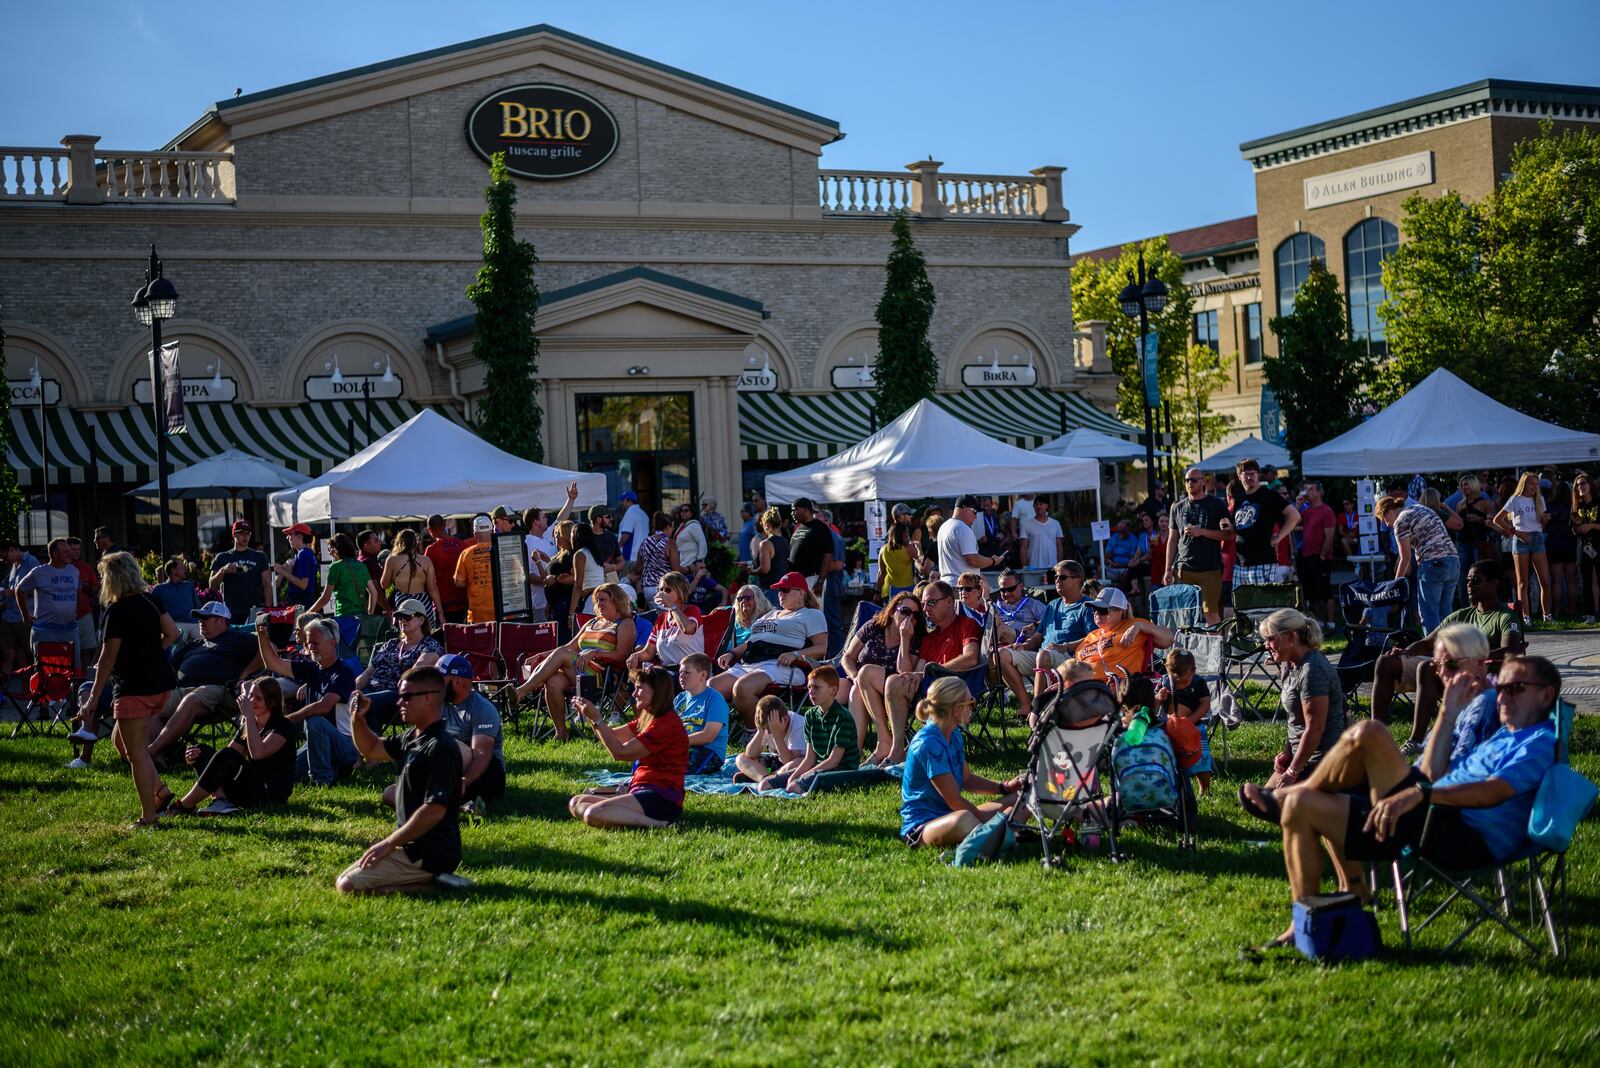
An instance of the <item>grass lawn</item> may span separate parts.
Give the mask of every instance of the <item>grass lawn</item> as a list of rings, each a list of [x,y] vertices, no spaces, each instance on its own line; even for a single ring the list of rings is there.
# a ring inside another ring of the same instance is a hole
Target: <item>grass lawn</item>
[[[302,790],[282,813],[183,822],[152,832],[123,829],[135,810],[130,782],[120,771],[65,772],[61,739],[0,742],[0,968],[6,1006],[0,1064],[515,1063],[586,1064],[1095,1064],[1116,1062],[1593,1064],[1600,1035],[1600,834],[1589,820],[1573,848],[1571,957],[1561,963],[1533,957],[1503,934],[1482,930],[1451,957],[1319,968],[1290,953],[1260,965],[1241,962],[1238,947],[1276,934],[1289,916],[1278,841],[1268,828],[1243,816],[1233,795],[1241,778],[1261,776],[1282,726],[1247,726],[1235,734],[1232,771],[1201,804],[1201,849],[1189,855],[1155,834],[1129,830],[1130,863],[1074,853],[1062,871],[1042,872],[1035,852],[996,867],[958,870],[896,841],[898,791],[888,787],[790,802],[691,795],[684,821],[670,832],[596,833],[566,818],[564,800],[602,755],[595,743],[510,744],[511,794],[484,826],[464,828],[469,894],[350,900],[332,891],[333,877],[386,829],[375,774],[327,791]],[[1580,721],[1574,764],[1600,780],[1600,719]],[[1399,939],[1392,909],[1381,916],[1386,941]]]

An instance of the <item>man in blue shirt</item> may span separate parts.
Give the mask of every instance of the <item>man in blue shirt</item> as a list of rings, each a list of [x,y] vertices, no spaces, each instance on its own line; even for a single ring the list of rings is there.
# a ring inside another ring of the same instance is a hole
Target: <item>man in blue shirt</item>
[[[1447,763],[1456,717],[1483,689],[1485,680],[1468,672],[1455,672],[1447,683],[1439,723],[1417,768],[1408,767],[1386,726],[1370,719],[1351,726],[1301,786],[1274,791],[1245,783],[1239,794],[1246,811],[1283,827],[1291,901],[1319,893],[1324,841],[1335,860],[1341,887],[1363,892],[1366,886],[1360,861],[1390,861],[1409,846],[1448,869],[1473,869],[1504,862],[1524,846],[1535,793],[1555,760],[1556,738],[1551,715],[1560,691],[1560,673],[1547,659],[1535,656],[1515,656],[1505,659],[1498,677],[1495,702],[1501,727],[1451,768]],[[1285,944],[1293,938],[1293,926],[1273,942]]]
[[[828,635],[827,655],[829,659],[836,658],[842,649],[845,637],[842,616],[842,601],[844,589],[845,544],[842,536],[834,526],[831,512],[825,510],[818,512],[818,516],[826,525],[831,536],[832,558],[829,571],[825,576],[822,598],[822,608],[827,625]]]
[[[736,561],[747,563],[751,561],[751,545],[756,532],[756,525],[752,507],[748,501],[740,505],[740,515],[742,523],[738,537]]]
[[[1046,604],[1034,630],[1015,644],[1006,648],[999,659],[1002,678],[1018,700],[1020,713],[1031,722],[1032,702],[1026,683],[1027,676],[1032,675],[1034,698],[1044,689],[1044,676],[1069,657],[1079,642],[1095,628],[1092,603],[1082,593],[1085,576],[1083,566],[1074,560],[1063,560],[1056,565],[1053,574],[1058,598]],[[1002,586],[1016,578],[1002,578]]]
[[[27,663],[30,658],[30,629],[24,622],[21,608],[15,597],[15,591],[22,578],[40,562],[16,543],[6,541],[3,548],[4,563],[0,567],[0,674],[8,676],[14,669]]]

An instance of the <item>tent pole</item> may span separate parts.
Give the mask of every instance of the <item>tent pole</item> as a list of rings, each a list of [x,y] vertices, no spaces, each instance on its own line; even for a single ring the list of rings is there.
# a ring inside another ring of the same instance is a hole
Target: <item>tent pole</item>
[[[1103,521],[1103,507],[1100,487],[1097,473],[1097,480],[1095,488],[1096,510],[1096,521]],[[1104,541],[1097,541],[1099,556],[1099,575],[1103,582],[1105,574],[1105,564]]]

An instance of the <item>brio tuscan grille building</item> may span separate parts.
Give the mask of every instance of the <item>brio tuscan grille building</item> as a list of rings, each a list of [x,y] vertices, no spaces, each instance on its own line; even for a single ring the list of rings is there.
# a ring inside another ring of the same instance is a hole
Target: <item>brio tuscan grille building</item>
[[[1192,338],[1227,356],[1228,385],[1212,398],[1212,409],[1235,417],[1234,431],[1217,446],[1262,431],[1262,359],[1278,350],[1268,324],[1274,316],[1292,312],[1294,295],[1314,259],[1320,259],[1338,279],[1346,300],[1352,336],[1381,357],[1387,352],[1384,324],[1376,312],[1385,297],[1381,273],[1382,261],[1404,241],[1402,204],[1411,195],[1437,196],[1449,189],[1472,201],[1487,195],[1509,174],[1512,149],[1519,141],[1537,135],[1541,121],[1551,121],[1556,133],[1600,124],[1600,88],[1489,79],[1242,144],[1239,149],[1254,173],[1257,214],[1168,234],[1169,242],[1185,263],[1184,278],[1196,295]],[[1119,246],[1081,253],[1076,259],[1114,258]],[[1270,396],[1266,403],[1268,422],[1274,421]]]
[[[608,473],[613,497],[630,484],[647,505],[671,505],[708,491],[730,504],[767,473],[830,454],[874,429],[869,387],[892,209],[906,208],[938,296],[931,338],[941,365],[938,403],[999,438],[1030,447],[1078,425],[1134,436],[1108,414],[1114,389],[1100,323],[1073,324],[1068,275],[1070,224],[1060,166],[1012,176],[953,173],[933,159],[875,172],[819,169],[822,149],[845,135],[835,121],[541,25],[218,102],[159,150],[105,149],[94,136],[66,135],[59,146],[0,148],[0,250],[16,470],[35,496],[48,463],[52,506],[79,528],[104,521],[134,540],[155,517],[124,494],[154,473],[148,334],[128,309],[153,243],[181,297],[164,339],[179,341],[189,432],[169,440],[175,468],[238,447],[316,475],[427,405],[470,420],[485,389],[466,289],[481,262],[480,220],[489,153],[504,149],[518,182],[518,235],[534,241],[540,258],[539,377],[547,463]],[[189,523],[220,524],[220,502],[175,502]]]

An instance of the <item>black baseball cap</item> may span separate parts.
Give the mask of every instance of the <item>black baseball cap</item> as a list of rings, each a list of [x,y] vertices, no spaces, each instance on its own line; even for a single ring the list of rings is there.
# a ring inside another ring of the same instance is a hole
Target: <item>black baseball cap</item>
[[[969,494],[963,494],[955,500],[954,508],[969,508],[975,510],[979,508],[979,500],[975,495]]]
[[[806,508],[804,509],[815,511],[815,503],[808,497],[798,497],[792,503],[791,508]]]

